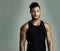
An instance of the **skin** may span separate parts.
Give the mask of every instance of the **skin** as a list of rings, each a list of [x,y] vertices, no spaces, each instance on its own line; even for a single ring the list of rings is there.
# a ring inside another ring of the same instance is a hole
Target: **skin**
[[[29,27],[28,23],[26,23],[22,25],[20,29],[20,43],[19,47],[20,51],[25,51],[25,47],[26,37],[26,32],[27,32]],[[37,26],[41,24],[40,22],[41,22],[39,18],[40,18],[41,10],[38,6],[31,9],[33,10],[30,11],[32,19],[31,22],[34,26]],[[45,22],[44,23],[47,33],[47,34],[46,38],[48,47],[48,51],[54,51],[53,44],[52,35],[51,31],[51,27],[49,23]]]

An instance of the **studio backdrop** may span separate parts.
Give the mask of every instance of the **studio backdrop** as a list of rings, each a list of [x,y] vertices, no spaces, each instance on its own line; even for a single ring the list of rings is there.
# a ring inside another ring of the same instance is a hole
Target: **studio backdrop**
[[[52,31],[51,29],[52,33],[54,47],[54,51],[60,51],[60,37],[59,39],[60,35],[60,0],[0,0],[0,51],[19,51],[19,47],[20,35],[20,28],[23,24],[31,19],[31,16],[29,10],[30,12],[29,7],[29,5],[34,1],[38,2],[41,7],[41,15],[40,19],[44,21],[46,21],[51,25]],[[26,44],[25,48],[26,50],[27,46],[27,40],[26,42],[25,46]],[[48,50],[46,47],[47,51],[48,51]]]

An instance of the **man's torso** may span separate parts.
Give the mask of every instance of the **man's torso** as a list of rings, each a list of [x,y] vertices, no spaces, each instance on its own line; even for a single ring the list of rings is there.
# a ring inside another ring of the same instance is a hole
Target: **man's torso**
[[[46,51],[45,41],[46,31],[44,24],[44,23],[41,19],[41,24],[38,26],[34,26],[31,22],[31,21],[28,22],[29,26],[28,32],[26,34],[26,38],[28,42],[27,47],[27,51]]]

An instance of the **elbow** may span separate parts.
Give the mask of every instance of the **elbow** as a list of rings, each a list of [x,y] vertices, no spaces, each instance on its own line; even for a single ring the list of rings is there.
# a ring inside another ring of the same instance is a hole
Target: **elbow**
[[[48,44],[49,46],[52,45],[52,41],[48,41]]]
[[[24,42],[20,42],[20,46],[24,46],[25,43]]]

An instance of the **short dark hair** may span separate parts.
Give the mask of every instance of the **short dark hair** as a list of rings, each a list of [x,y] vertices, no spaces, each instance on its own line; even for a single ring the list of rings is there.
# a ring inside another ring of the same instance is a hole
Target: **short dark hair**
[[[36,2],[32,2],[34,3],[31,3],[29,7],[31,11],[31,9],[38,6],[40,8],[39,4]]]

